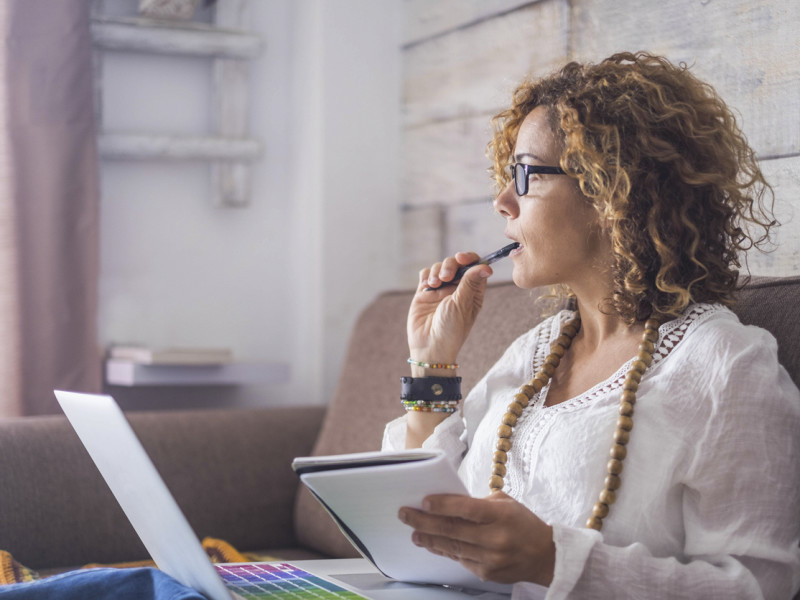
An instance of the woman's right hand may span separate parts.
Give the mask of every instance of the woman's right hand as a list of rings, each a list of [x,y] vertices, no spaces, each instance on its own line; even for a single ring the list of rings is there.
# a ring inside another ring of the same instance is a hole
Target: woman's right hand
[[[469,333],[481,308],[488,278],[493,272],[489,265],[477,265],[469,269],[457,285],[451,284],[457,268],[480,260],[476,253],[459,253],[421,271],[419,285],[410,307],[407,324],[407,331],[410,355],[415,361],[454,364],[459,352]]]

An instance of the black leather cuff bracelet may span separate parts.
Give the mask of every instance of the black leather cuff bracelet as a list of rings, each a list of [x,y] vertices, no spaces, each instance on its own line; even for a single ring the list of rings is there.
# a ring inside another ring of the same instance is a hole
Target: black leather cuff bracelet
[[[449,378],[447,377],[432,377],[401,377],[402,386],[401,391],[401,400],[418,400],[431,402],[460,400],[462,398],[460,385],[462,378],[458,377]]]

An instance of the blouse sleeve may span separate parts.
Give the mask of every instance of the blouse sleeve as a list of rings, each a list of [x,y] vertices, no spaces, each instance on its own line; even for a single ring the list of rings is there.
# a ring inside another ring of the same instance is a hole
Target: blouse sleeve
[[[641,543],[618,548],[604,543],[602,533],[554,524],[556,570],[546,599],[587,598],[644,598],[651,599],[685,597],[712,599],[791,598],[800,585],[800,470],[796,464],[800,449],[800,392],[777,361],[777,345],[769,333],[748,326],[745,334],[732,343],[710,340],[715,349],[704,366],[708,373],[699,389],[712,390],[697,400],[697,413],[686,417],[696,439],[689,443],[688,456],[681,483],[683,488],[682,508],[685,537],[683,557],[656,557]],[[513,599],[528,598],[527,584],[516,584]]]
[[[466,450],[466,443],[463,438],[465,424],[459,413],[457,412],[449,416],[437,426],[432,434],[422,443],[422,448],[428,450],[436,449],[441,450],[447,455],[453,465],[457,469]],[[384,431],[382,450],[401,450],[405,448],[406,428],[406,420],[405,415],[388,423]]]

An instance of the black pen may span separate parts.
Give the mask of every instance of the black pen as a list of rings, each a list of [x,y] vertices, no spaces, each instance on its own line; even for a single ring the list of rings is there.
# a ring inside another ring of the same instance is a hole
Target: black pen
[[[468,269],[474,266],[484,264],[489,265],[509,255],[512,251],[520,246],[519,242],[514,242],[506,246],[481,258],[477,261],[460,267],[456,270],[453,280],[449,282],[443,282],[443,286],[446,285],[456,284],[461,279]],[[425,288],[425,291],[432,291],[437,289],[441,289],[442,285],[438,288],[433,288],[429,287]]]

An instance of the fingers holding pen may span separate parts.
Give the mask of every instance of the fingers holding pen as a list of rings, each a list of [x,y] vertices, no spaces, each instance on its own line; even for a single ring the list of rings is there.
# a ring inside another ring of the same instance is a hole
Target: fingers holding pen
[[[474,253],[459,253],[420,271],[419,286],[410,307],[407,323],[408,342],[411,355],[418,361],[456,363],[455,359],[469,332],[480,309],[488,275],[492,272],[488,265],[479,265],[469,268],[463,277],[457,272],[459,268],[472,264],[480,258]],[[460,277],[462,282],[455,285]]]
[[[420,274],[420,283],[421,287],[427,290],[439,288],[443,283],[440,278],[439,275],[441,271],[442,263],[438,262],[427,268],[422,270]]]
[[[458,252],[453,256],[447,257],[443,261],[435,263],[426,271],[425,269],[421,274],[425,275],[424,279],[420,278],[429,288],[438,288],[444,284],[455,283],[460,278],[462,274],[458,273],[459,268],[472,264],[479,260],[479,255],[473,252]]]
[[[454,256],[446,258],[442,263],[442,267],[439,274],[439,278],[445,282],[449,282],[453,281],[457,274],[459,268],[473,263],[480,259],[477,254],[469,252],[459,252]]]

